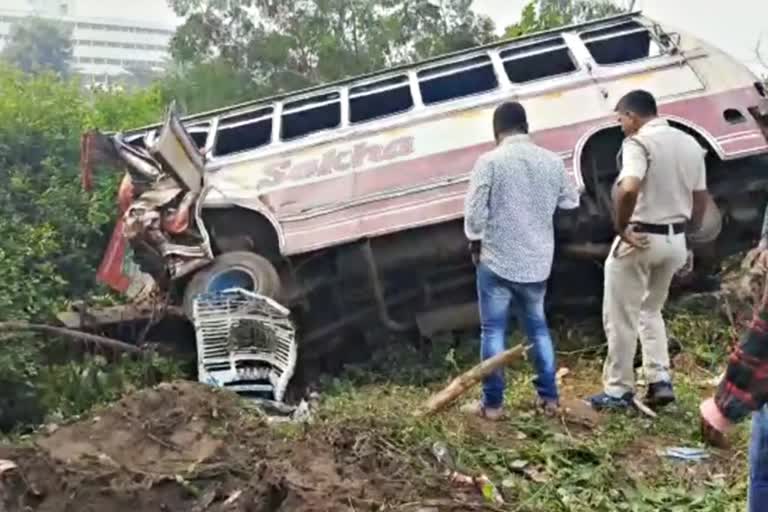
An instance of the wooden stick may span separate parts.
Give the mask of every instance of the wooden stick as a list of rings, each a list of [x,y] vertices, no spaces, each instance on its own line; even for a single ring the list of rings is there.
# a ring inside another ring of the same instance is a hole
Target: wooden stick
[[[527,350],[527,346],[519,345],[482,362],[454,379],[450,384],[437,393],[432,395],[429,400],[425,403],[423,412],[417,413],[420,416],[429,416],[443,409],[475,385],[494,371],[511,363],[522,358]]]
[[[101,336],[64,328],[40,324],[32,324],[25,322],[0,322],[0,332],[6,331],[15,332],[29,331],[34,332],[40,332],[67,337],[83,342],[89,342],[100,346],[134,354],[139,354],[143,352],[141,348],[118,340]]]

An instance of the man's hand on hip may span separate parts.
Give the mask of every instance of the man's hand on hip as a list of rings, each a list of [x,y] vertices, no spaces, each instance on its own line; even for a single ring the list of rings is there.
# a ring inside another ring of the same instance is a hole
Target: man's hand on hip
[[[621,240],[634,248],[643,249],[648,248],[649,244],[647,235],[635,232],[632,225],[626,227],[620,235]]]

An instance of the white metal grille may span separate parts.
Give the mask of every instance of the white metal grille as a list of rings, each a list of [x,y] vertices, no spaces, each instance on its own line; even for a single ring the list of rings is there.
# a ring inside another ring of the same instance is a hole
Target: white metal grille
[[[297,355],[294,326],[290,318],[290,311],[272,299],[240,288],[235,288],[216,293],[200,294],[194,301],[193,315],[197,341],[199,381],[210,385],[225,387],[237,392],[260,392],[271,393],[274,400],[281,401],[295,368]]]

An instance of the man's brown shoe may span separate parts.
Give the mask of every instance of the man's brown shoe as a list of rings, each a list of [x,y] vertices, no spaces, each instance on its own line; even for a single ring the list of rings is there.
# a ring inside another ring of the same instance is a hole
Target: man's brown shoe
[[[492,421],[497,421],[503,418],[503,412],[502,408],[487,408],[479,399],[466,404],[461,407],[461,412],[465,414],[477,416]]]

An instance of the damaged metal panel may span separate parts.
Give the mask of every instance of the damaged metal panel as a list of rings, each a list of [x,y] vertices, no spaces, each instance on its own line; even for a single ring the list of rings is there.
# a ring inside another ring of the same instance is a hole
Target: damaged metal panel
[[[148,133],[139,144],[127,142],[120,134],[107,137],[100,134],[90,134],[89,147],[93,148],[92,158],[97,161],[109,161],[121,164],[127,171],[119,192],[124,209],[119,225],[121,232],[114,235],[124,237],[145,274],[151,275],[155,282],[178,279],[210,263],[213,257],[209,237],[201,218],[202,201],[205,196],[204,159],[171,107],[157,136],[152,132]]]
[[[165,122],[156,141],[150,151],[157,161],[161,162],[164,168],[173,174],[190,193],[197,195],[201,193],[203,186],[204,159],[191,137],[185,130],[180,121],[171,108]]]
[[[223,292],[199,295],[194,301],[193,318],[197,340],[198,366],[198,378],[200,382],[215,386],[222,386],[237,392],[258,392],[270,394],[278,402],[282,400],[296,365],[297,351],[294,326],[290,318],[290,311],[272,299],[241,289],[231,289]]]

